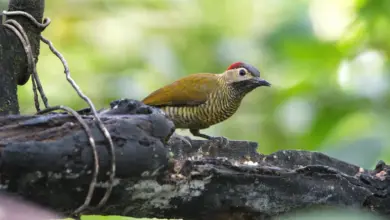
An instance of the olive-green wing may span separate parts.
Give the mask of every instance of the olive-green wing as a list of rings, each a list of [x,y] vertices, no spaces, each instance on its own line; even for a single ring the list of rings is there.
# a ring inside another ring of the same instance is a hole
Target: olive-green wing
[[[214,74],[206,73],[202,73],[198,74],[193,74],[186,77],[180,79],[166,86],[155,91],[145,98],[142,102],[145,104],[153,106],[181,106],[185,105],[189,106],[198,105],[206,102],[208,95],[218,88],[218,75]]]

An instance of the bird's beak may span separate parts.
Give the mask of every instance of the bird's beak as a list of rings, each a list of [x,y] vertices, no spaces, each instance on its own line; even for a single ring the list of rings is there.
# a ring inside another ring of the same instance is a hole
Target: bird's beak
[[[269,87],[272,85],[267,81],[258,77],[252,79],[254,84],[256,84],[258,86],[265,86]]]

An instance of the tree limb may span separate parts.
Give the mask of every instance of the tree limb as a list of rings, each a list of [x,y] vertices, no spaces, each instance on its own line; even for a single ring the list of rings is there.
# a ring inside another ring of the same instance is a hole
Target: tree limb
[[[374,171],[363,171],[358,167],[316,152],[298,151],[280,151],[270,155],[262,155],[255,152],[257,144],[245,141],[230,141],[228,146],[223,148],[206,140],[191,140],[191,147],[179,139],[172,139],[167,142],[174,129],[173,125],[160,111],[133,100],[122,100],[113,104],[112,109],[99,112],[103,121],[109,130],[116,146],[117,166],[116,184],[108,203],[99,210],[90,209],[89,214],[106,215],[122,215],[140,217],[178,218],[191,219],[229,219],[225,216],[241,216],[237,219],[265,219],[299,209],[318,206],[352,207],[374,211],[387,216],[390,212],[390,191],[389,167],[381,162]],[[0,119],[0,140],[1,163],[0,172],[3,188],[39,204],[43,205],[62,213],[69,214],[83,201],[89,183],[92,158],[86,135],[72,117],[59,114],[52,114],[43,116],[8,116]],[[104,138],[94,124],[86,109],[80,112],[85,114],[84,118],[91,127],[96,141],[100,160],[100,182],[92,201],[93,205],[100,199],[107,185],[104,173],[109,170],[109,160],[104,144]],[[170,156],[170,150],[174,155]]]

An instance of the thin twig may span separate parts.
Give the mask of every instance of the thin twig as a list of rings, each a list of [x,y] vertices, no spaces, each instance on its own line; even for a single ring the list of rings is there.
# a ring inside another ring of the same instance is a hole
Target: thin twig
[[[105,204],[111,193],[113,186],[115,176],[116,168],[116,162],[114,145],[110,135],[108,131],[102,122],[96,111],[95,107],[89,98],[85,95],[83,93],[79,87],[71,77],[67,62],[63,56],[55,48],[51,42],[42,36],[41,35],[41,40],[48,45],[50,49],[61,61],[64,67],[64,72],[68,81],[82,99],[87,102],[95,118],[99,128],[109,143],[109,149],[108,151],[111,157],[111,163],[110,182],[103,197],[97,206],[98,208]]]
[[[35,107],[38,113],[40,110],[39,98],[38,95],[37,90],[36,86],[37,88],[35,77],[32,77],[32,85],[34,97],[34,101]]]
[[[12,15],[22,15],[28,18],[29,18],[29,20],[33,22],[37,27],[41,28],[41,32],[49,25],[51,21],[50,18],[45,18],[43,21],[43,23],[39,23],[33,16],[26,12],[22,11],[5,11],[5,10],[1,13],[7,16]]]
[[[35,62],[33,57],[29,40],[23,29],[17,21],[9,19],[4,24],[12,30],[18,37],[24,46],[28,62],[28,68],[32,68],[32,79],[35,103],[37,110],[40,114],[60,109],[68,111],[76,117],[83,126],[89,138],[94,156],[95,159],[96,157],[94,170],[95,170],[94,176],[96,175],[95,179],[92,179],[87,197],[83,205],[78,208],[74,213],[78,213],[84,210],[89,204],[95,188],[97,175],[99,169],[98,164],[96,148],[94,144],[94,140],[91,132],[88,132],[89,128],[83,121],[83,119],[73,110],[67,107],[62,106],[50,108],[46,97],[42,88],[40,80],[36,70]],[[87,96],[83,94],[81,90],[75,82],[70,76],[70,72],[66,61],[62,55],[55,49],[51,42],[41,35],[41,40],[48,45],[50,49],[61,61],[64,67],[64,72],[68,81],[76,91],[79,96],[88,104],[93,114],[99,128],[109,143],[109,149],[108,151],[111,157],[111,162],[110,183],[105,194],[97,206],[98,208],[105,204],[111,193],[115,176],[116,164],[114,144],[108,131],[98,116],[97,112],[92,102]],[[51,22],[49,18],[45,18],[43,24],[40,24],[34,17],[27,13],[22,11],[13,11],[11,12],[3,11],[3,15],[22,15],[28,18],[39,28],[43,31]],[[42,100],[46,108],[45,110],[41,111],[40,112],[38,96],[36,93],[37,88],[41,96]],[[31,73],[31,69],[27,72]],[[16,28],[12,26],[13,24]]]
[[[92,198],[95,188],[99,171],[99,160],[96,148],[95,142],[90,129],[86,123],[78,113],[72,109],[68,107],[64,106],[56,106],[54,107],[50,107],[43,110],[37,113],[38,114],[43,114],[54,111],[58,110],[62,110],[66,111],[74,116],[79,122],[83,128],[88,138],[89,143],[92,149],[93,159],[94,163],[93,170],[92,179],[90,183],[87,195],[83,205],[82,205],[73,212],[75,213],[79,213],[88,207],[89,204]]]

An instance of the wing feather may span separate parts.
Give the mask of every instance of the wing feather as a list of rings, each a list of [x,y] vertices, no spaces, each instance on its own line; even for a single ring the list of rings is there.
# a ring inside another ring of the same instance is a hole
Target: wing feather
[[[197,74],[193,74],[182,78],[170,84],[155,91],[145,98],[142,102],[145,104],[153,106],[184,106],[182,105],[190,106],[199,105],[204,103],[207,101],[208,95],[218,88],[219,81],[218,80],[218,75],[214,74],[206,73],[201,73]]]

